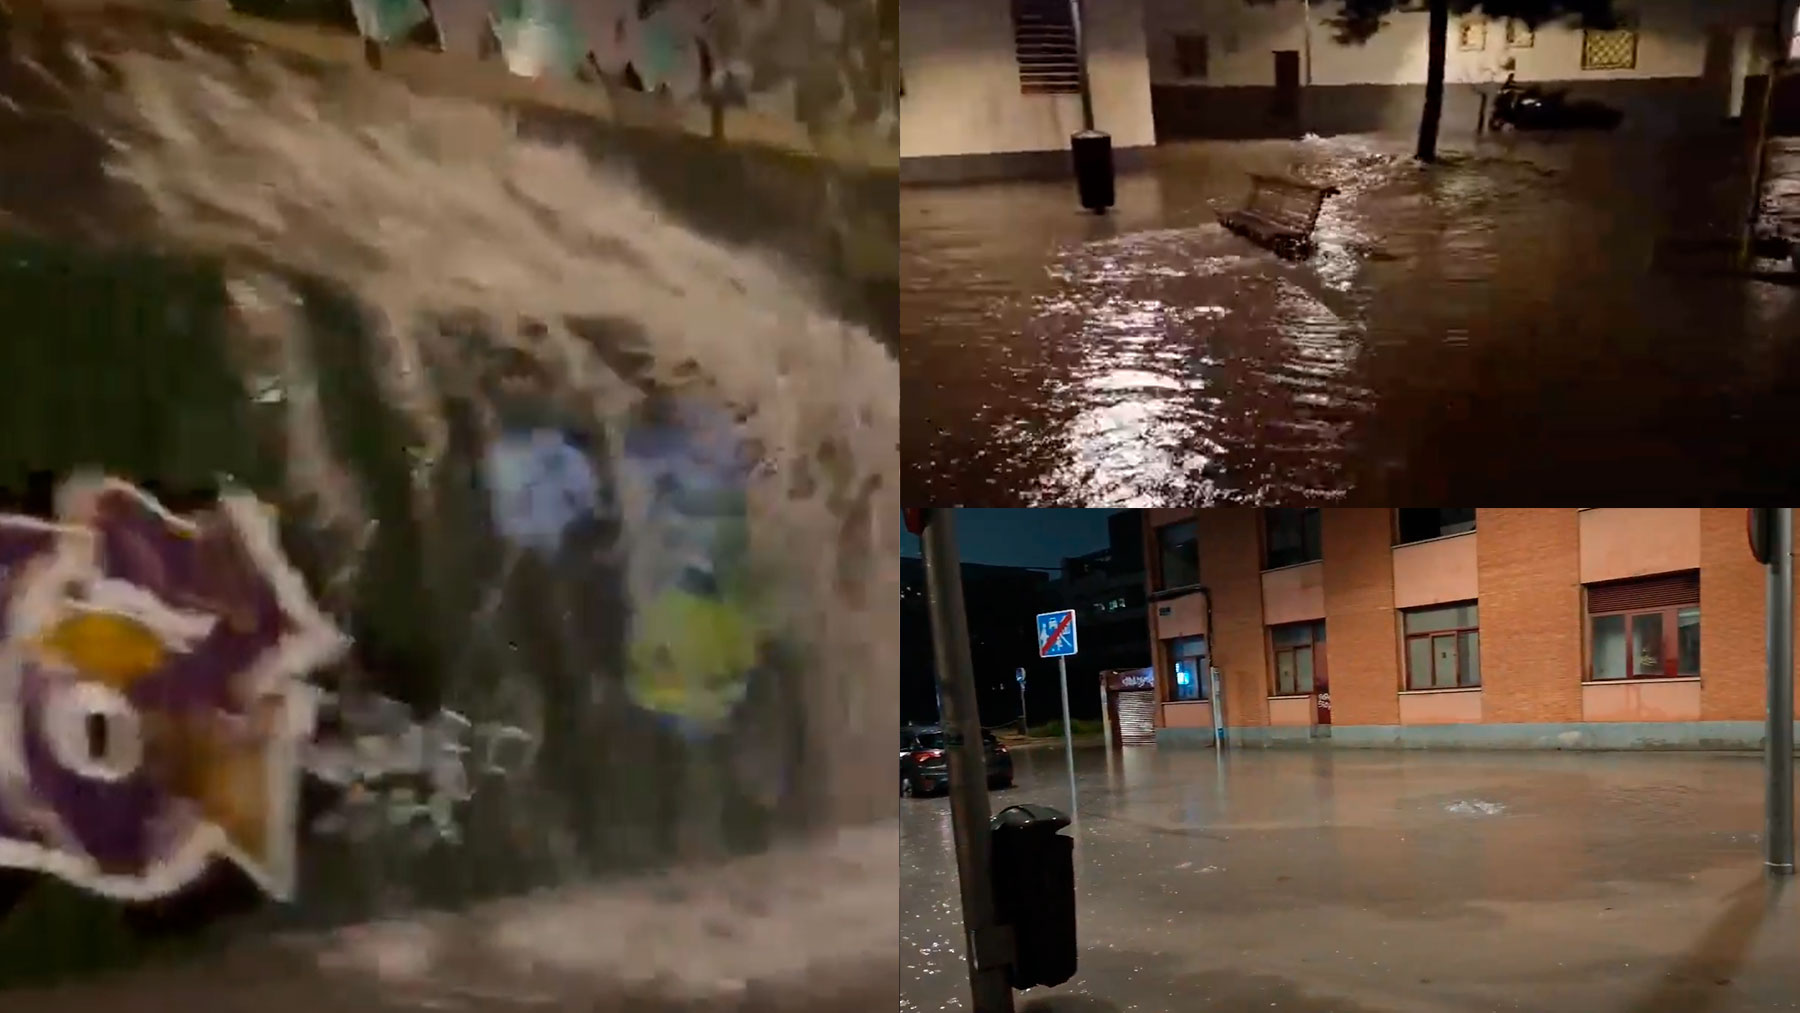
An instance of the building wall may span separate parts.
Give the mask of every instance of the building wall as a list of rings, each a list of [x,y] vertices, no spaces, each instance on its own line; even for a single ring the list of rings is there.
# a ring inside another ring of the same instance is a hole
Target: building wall
[[[1762,720],[1765,712],[1765,684],[1761,675],[1765,670],[1765,570],[1748,552],[1746,520],[1742,510],[1703,510],[1701,520],[1701,573],[1702,659],[1701,708],[1703,720]]]
[[[1204,511],[1198,535],[1202,582],[1213,594],[1212,664],[1220,669],[1225,687],[1225,723],[1230,726],[1266,726],[1269,722],[1267,695],[1267,661],[1261,593],[1261,557],[1258,510],[1246,508],[1223,508]]]
[[[1010,0],[909,0],[900,11],[900,59],[905,92],[900,102],[902,177],[914,181],[1010,175],[1047,165],[1064,168],[1069,136],[1082,128],[1080,100],[1076,95],[1023,95],[1014,52]],[[1112,134],[1115,150],[1146,147],[1155,144],[1141,0],[1111,0],[1086,6],[1090,85],[1098,127]]]
[[[1332,723],[1330,740],[1345,745],[1519,746],[1557,748],[1652,746],[1754,746],[1760,733],[1764,701],[1763,568],[1748,555],[1743,510],[1481,509],[1473,533],[1407,546],[1393,547],[1390,510],[1329,508],[1322,511],[1322,560],[1313,565],[1322,579]],[[1155,526],[1198,517],[1201,578],[1213,594],[1214,659],[1226,682],[1226,722],[1240,744],[1317,738],[1310,700],[1270,701],[1271,661],[1266,644],[1268,579],[1291,570],[1262,571],[1258,510],[1218,509],[1146,514],[1146,538]],[[1700,570],[1701,676],[1584,684],[1587,619],[1584,583],[1694,568]],[[1475,598],[1479,608],[1481,688],[1405,692],[1396,580],[1432,602]],[[1164,741],[1186,741],[1181,730],[1167,727]]]
[[[1478,600],[1482,658],[1484,722],[1579,722],[1581,715],[1582,616],[1578,566],[1578,510],[1495,509],[1478,511],[1477,526],[1481,594]]]
[[[1398,721],[1399,666],[1391,552],[1391,513],[1383,509],[1337,509],[1324,511],[1322,527],[1326,598],[1326,650],[1332,700],[1332,724],[1392,724]]]
[[[1580,581],[1590,583],[1698,568],[1701,563],[1701,511],[1697,509],[1605,508],[1580,511]]]
[[[1328,21],[1338,8],[1324,1],[1307,6],[1298,0],[1251,6],[1239,0],[1143,0],[1157,125],[1161,139],[1405,130],[1416,129],[1427,68],[1428,14],[1413,11],[1389,15],[1383,28],[1364,42],[1338,42]],[[1472,132],[1481,112],[1481,94],[1506,77],[1503,61],[1513,59],[1519,80],[1556,83],[1625,109],[1628,127],[1667,127],[1723,119],[1732,103],[1729,68],[1736,67],[1741,97],[1744,77],[1765,75],[1767,62],[1760,54],[1748,55],[1746,28],[1760,29],[1769,22],[1768,4],[1741,0],[1721,0],[1701,6],[1683,0],[1636,0],[1639,38],[1635,68],[1582,70],[1582,29],[1568,22],[1539,26],[1528,46],[1508,46],[1504,21],[1484,21],[1479,46],[1463,49],[1457,19],[1453,17],[1446,64],[1447,93],[1443,122],[1446,134]],[[1285,119],[1271,114],[1275,50],[1302,53],[1300,115]],[[1205,34],[1210,54],[1205,78],[1183,76],[1176,60],[1176,35]],[[1709,44],[1729,55],[1735,30],[1742,53],[1725,57],[1716,75],[1707,76]]]

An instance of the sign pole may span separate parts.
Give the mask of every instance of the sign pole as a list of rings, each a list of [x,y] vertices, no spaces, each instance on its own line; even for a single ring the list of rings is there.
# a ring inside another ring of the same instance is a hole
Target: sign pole
[[[1017,680],[1019,687],[1021,703],[1020,734],[1027,735],[1029,726],[1026,690],[1026,680],[1023,668],[1019,668],[1017,674]]]
[[[1108,702],[1108,676],[1103,672],[1098,680],[1099,685],[1100,712],[1102,717],[1103,733],[1103,745],[1110,751],[1113,746],[1113,729]]]
[[[951,817],[961,896],[967,958],[975,1013],[1014,1013],[1013,999],[1006,972],[1012,957],[1010,939],[998,923],[991,877],[989,811],[976,685],[972,664],[953,513],[942,509],[923,512],[919,517],[935,660],[946,749],[949,761]]]
[[[1078,816],[1075,786],[1075,775],[1066,666],[1066,658],[1077,653],[1078,648],[1075,610],[1065,609],[1057,612],[1038,614],[1036,618],[1037,636],[1040,658],[1054,658],[1058,659],[1063,728],[1071,795],[1069,816],[1072,824]]]
[[[1072,824],[1076,822],[1078,815],[1078,805],[1076,792],[1075,767],[1073,752],[1066,667],[1066,655],[1058,658],[1061,690],[1062,714],[1070,792],[1070,818]]]
[[[1794,725],[1793,630],[1794,602],[1792,509],[1771,510],[1773,523],[1768,526],[1767,599],[1767,697],[1766,757],[1767,767],[1766,826],[1766,866],[1772,875],[1792,875],[1795,870],[1794,815]]]
[[[1212,717],[1215,752],[1221,754],[1225,743],[1225,718],[1222,711],[1224,705],[1219,670],[1209,664],[1207,672],[1211,705],[1209,709]]]

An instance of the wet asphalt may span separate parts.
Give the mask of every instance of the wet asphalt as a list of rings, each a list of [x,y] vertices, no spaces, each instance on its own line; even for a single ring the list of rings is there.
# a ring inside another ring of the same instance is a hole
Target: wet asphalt
[[[901,347],[905,502],[983,506],[1282,502],[1498,502],[1591,496],[1610,502],[1721,500],[1791,488],[1787,432],[1800,417],[1800,286],[1777,283],[1782,267],[1761,261],[1762,281],[1721,274],[1747,206],[1745,139],[1723,133],[1678,140],[1634,136],[1487,140],[1449,151],[1440,166],[1420,169],[1404,139],[1369,137],[1170,145],[1156,149],[1150,169],[1121,176],[1116,210],[1104,218],[1081,213],[1068,181],[903,189],[901,200]],[[1241,204],[1250,171],[1292,175],[1341,188],[1324,206],[1312,260],[1289,264],[1215,224],[1213,210]],[[1800,140],[1776,142],[1764,227],[1800,231]]]
[[[1771,881],[1762,868],[1763,766],[1758,756],[1733,754],[1475,753],[1299,750],[1212,752],[1138,747],[1120,752],[1078,748],[1077,868],[1080,969],[1061,987],[1018,994],[1021,1013],[1145,1013],[1268,1010],[1347,1013],[1442,1013],[1479,1010],[1587,1013],[1709,1013],[1800,1008],[1800,896],[1791,878]],[[948,803],[942,798],[906,800],[901,817],[902,1011],[969,1010]],[[1018,788],[990,794],[994,808],[1026,801],[1067,808],[1068,784],[1061,749],[1017,750]]]

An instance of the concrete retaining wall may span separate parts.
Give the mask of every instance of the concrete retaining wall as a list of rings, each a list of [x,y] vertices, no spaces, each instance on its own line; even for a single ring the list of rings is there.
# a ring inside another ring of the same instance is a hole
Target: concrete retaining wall
[[[1207,138],[1229,139],[1361,133],[1410,133],[1417,130],[1425,87],[1414,84],[1351,84],[1303,88],[1297,116],[1277,117],[1277,91],[1267,86],[1227,87],[1153,84],[1152,101],[1159,142]],[[1624,111],[1623,131],[1665,133],[1716,126],[1725,120],[1711,84],[1697,78],[1546,81],[1550,88],[1568,88],[1574,98],[1600,101]],[[1453,138],[1473,135],[1484,110],[1483,94],[1493,95],[1493,85],[1448,83],[1441,126],[1443,136]],[[1784,78],[1776,96],[1776,134],[1800,130],[1800,79]],[[1747,83],[1746,111],[1758,112],[1766,78],[1757,77]]]

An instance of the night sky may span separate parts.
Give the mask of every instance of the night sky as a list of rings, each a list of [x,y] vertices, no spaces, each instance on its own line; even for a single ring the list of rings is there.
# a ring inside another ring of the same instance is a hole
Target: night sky
[[[1063,557],[1076,556],[1108,547],[1107,517],[1115,511],[1107,509],[959,509],[956,518],[958,542],[962,562],[1040,568],[1059,571]],[[919,556],[921,551],[919,538],[902,530],[902,556]]]

